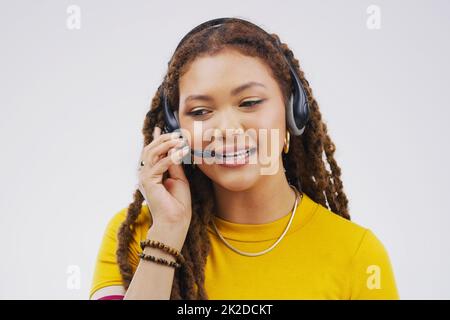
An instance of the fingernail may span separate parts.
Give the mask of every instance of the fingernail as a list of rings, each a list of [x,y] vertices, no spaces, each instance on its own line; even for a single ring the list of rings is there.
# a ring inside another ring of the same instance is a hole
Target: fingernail
[[[181,140],[177,142],[176,146],[180,147],[185,145],[186,144],[184,140]]]

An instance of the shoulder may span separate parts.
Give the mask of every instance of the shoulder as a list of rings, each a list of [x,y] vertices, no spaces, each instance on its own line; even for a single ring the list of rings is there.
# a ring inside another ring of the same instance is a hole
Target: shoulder
[[[314,220],[314,231],[320,235],[321,246],[329,248],[326,250],[334,256],[339,256],[338,260],[344,268],[349,273],[349,297],[352,299],[397,299],[398,295],[393,270],[388,252],[382,241],[376,235],[371,229],[349,220],[345,219],[319,204]]]
[[[342,217],[320,204],[319,205],[315,214],[313,224],[316,232],[318,232],[325,241],[334,246],[338,246],[350,254],[354,253],[362,240],[370,230],[367,228],[355,222]]]
[[[139,213],[131,228],[132,236],[131,241],[129,244],[129,250],[133,252],[138,252],[140,247],[140,241],[145,239],[152,222],[151,214],[147,205],[143,204]],[[119,237],[120,229],[125,220],[127,219],[129,208],[125,207],[114,214],[108,221],[104,234],[102,247],[110,248],[111,252],[117,249]],[[138,261],[132,258],[129,262],[134,263]]]
[[[100,246],[97,255],[93,277],[90,292],[90,297],[98,290],[110,286],[114,286],[123,284],[118,265],[116,254],[118,246],[118,235],[120,227],[127,217],[128,213],[128,206],[116,212],[110,217],[106,226]],[[133,270],[135,269],[138,263],[137,256],[140,250],[139,241],[144,239],[152,221],[150,212],[147,205],[143,205],[137,218],[132,231],[133,236],[129,245],[129,261]]]
[[[133,229],[135,234],[140,234],[147,231],[152,224],[152,220],[150,211],[147,205],[143,204],[139,214],[134,224],[133,225]],[[114,214],[110,217],[108,223],[107,222],[105,233],[116,236],[122,224],[126,219],[128,214],[128,207],[126,207],[121,209]]]
[[[320,237],[321,244],[336,254],[338,254],[344,259],[343,263],[354,263],[362,260],[384,261],[388,260],[388,256],[387,251],[384,245],[371,229],[352,221],[346,219],[336,214],[323,206],[319,204],[317,211],[315,215],[313,224],[314,230]]]

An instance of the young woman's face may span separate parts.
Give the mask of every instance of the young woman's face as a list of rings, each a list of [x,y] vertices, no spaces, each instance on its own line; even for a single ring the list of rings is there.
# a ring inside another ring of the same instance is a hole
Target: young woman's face
[[[187,132],[186,136],[192,150],[215,150],[217,153],[215,158],[202,158],[195,155],[195,162],[200,170],[216,183],[229,190],[237,191],[249,188],[265,176],[277,174],[282,168],[281,154],[285,136],[285,108],[281,91],[275,79],[271,76],[270,69],[258,58],[246,56],[234,50],[226,49],[216,55],[199,57],[192,62],[179,81],[179,120],[182,131]],[[245,158],[230,157],[237,151],[254,148],[257,150]],[[234,89],[251,82],[256,83],[239,90]],[[237,166],[228,166],[236,163],[241,165]],[[219,156],[225,154],[226,158]]]

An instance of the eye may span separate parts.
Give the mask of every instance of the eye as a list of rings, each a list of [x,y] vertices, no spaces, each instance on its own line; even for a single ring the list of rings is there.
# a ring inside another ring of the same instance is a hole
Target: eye
[[[247,108],[252,107],[256,105],[258,105],[265,101],[267,99],[262,99],[258,100],[245,101],[239,106],[243,106]],[[205,109],[196,109],[196,110],[189,112],[188,115],[190,115],[194,117],[198,117],[206,115],[209,111]]]
[[[207,114],[207,110],[205,109],[199,109],[189,112],[189,115],[196,116],[202,116]],[[201,113],[204,111],[205,111],[205,113]]]
[[[254,106],[255,105],[261,104],[265,99],[260,99],[262,100],[258,100],[246,101],[241,104],[241,106],[250,107]]]

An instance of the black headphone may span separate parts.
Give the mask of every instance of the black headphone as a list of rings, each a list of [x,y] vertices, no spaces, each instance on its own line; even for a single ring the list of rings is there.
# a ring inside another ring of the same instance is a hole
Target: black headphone
[[[305,90],[296,72],[282,51],[280,41],[276,38],[276,46],[280,51],[290,69],[291,78],[293,79],[293,91],[290,97],[289,104],[286,109],[286,114],[289,131],[295,136],[299,136],[304,132],[306,124],[309,118],[309,107]],[[176,51],[185,40],[191,35],[202,30],[213,27],[217,27],[227,22],[237,21],[252,25],[268,35],[269,37],[273,39],[273,37],[260,27],[248,21],[238,18],[217,18],[204,22],[193,29],[182,38],[175,50]],[[163,104],[163,111],[165,123],[164,132],[171,132],[180,129],[179,122],[170,105],[162,87],[161,89],[161,93]]]

